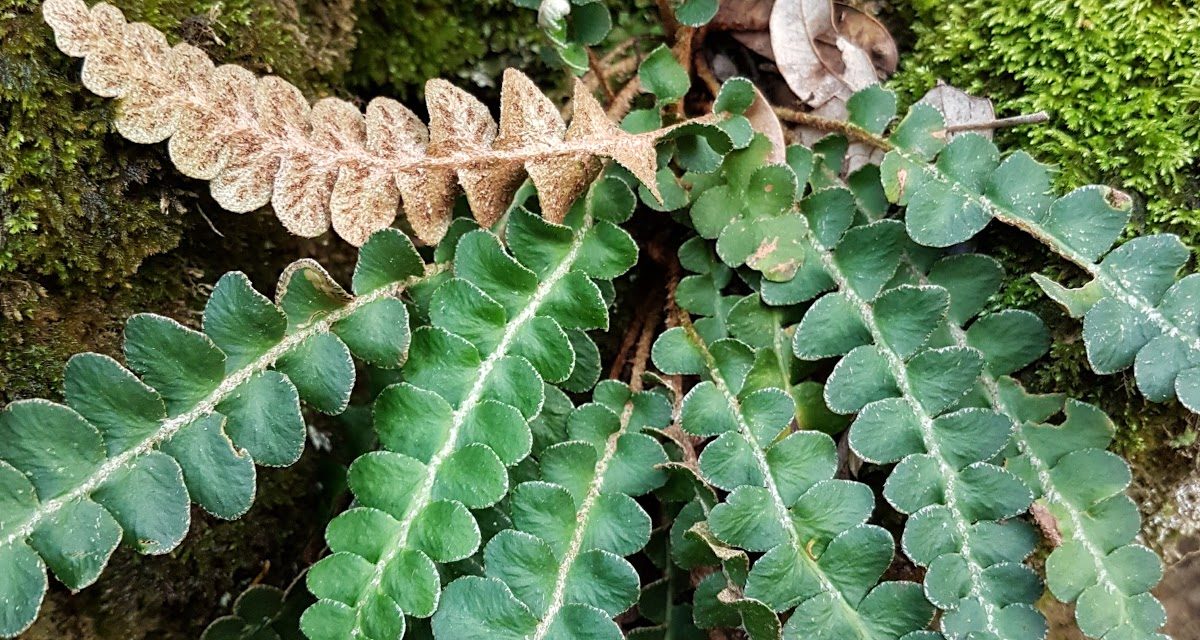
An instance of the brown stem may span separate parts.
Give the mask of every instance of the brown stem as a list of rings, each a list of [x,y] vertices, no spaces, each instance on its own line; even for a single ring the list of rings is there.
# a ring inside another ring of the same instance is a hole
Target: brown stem
[[[887,140],[849,122],[827,118],[809,113],[783,107],[775,106],[774,110],[777,116],[783,120],[822,131],[832,132],[841,134],[853,142],[861,142],[884,151],[890,151],[895,147]]]
[[[660,16],[660,20],[665,32],[669,34],[675,35],[680,27],[680,23],[676,20],[674,9],[670,0],[658,0],[656,2]]]
[[[695,65],[696,73],[705,84],[708,89],[715,99],[720,90],[720,84],[713,71],[710,62],[702,51],[698,51],[695,56]]]
[[[635,74],[614,97],[605,114],[611,119],[618,122],[628,113],[632,106],[632,102],[641,89],[640,78]]]
[[[637,41],[637,36],[628,38],[617,44],[601,58],[602,63],[607,66],[611,66],[617,58],[622,57],[626,51],[634,45]]]
[[[643,376],[650,358],[651,349],[659,322],[661,312],[656,305],[651,305],[650,310],[643,319],[641,330],[633,360],[630,375],[630,387],[632,392],[637,393],[643,390]]]
[[[1034,113],[1015,116],[980,122],[965,123],[947,126],[943,131],[950,133],[978,130],[988,130],[1020,125],[1044,123],[1050,120],[1049,114],[1045,111],[1041,111]]]
[[[606,71],[607,80],[610,85],[620,78],[628,77],[631,73],[635,72],[640,62],[637,56],[632,55],[626,58],[622,58],[611,64],[605,62],[605,58],[600,59]],[[601,88],[599,79],[594,72],[588,71],[583,77],[582,81],[589,91],[594,93]],[[569,113],[569,109],[564,112]]]
[[[615,96],[608,79],[604,64],[591,48],[585,49],[588,57],[589,67],[596,78],[608,101],[611,102]]]
[[[650,314],[654,303],[652,298],[647,298],[635,311],[634,315],[626,328],[613,363],[609,369],[608,379],[619,379],[638,339],[645,317]]]
[[[683,380],[681,375],[671,375],[669,380],[674,392],[673,421],[664,431],[679,445],[682,451],[682,462],[694,469],[698,468],[698,456],[695,448],[700,440],[681,430],[680,417],[683,395]],[[666,262],[667,271],[666,288],[665,323],[670,328],[681,326],[690,326],[690,318],[676,303],[676,291],[682,276],[682,271],[677,255],[673,253],[668,256],[660,256],[660,260]]]

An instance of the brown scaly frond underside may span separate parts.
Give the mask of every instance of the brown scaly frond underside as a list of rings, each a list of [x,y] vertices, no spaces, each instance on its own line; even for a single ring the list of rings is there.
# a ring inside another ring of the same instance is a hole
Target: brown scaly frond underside
[[[655,143],[666,130],[630,135],[608,120],[602,107],[581,83],[576,83],[572,123],[568,127],[551,101],[523,74],[511,68],[504,73],[499,126],[481,101],[440,78],[426,83],[429,126],[394,99],[374,98],[363,113],[351,103],[330,97],[310,105],[295,86],[275,76],[258,77],[237,65],[216,66],[199,48],[186,44],[169,45],[163,33],[143,23],[128,23],[119,9],[102,2],[89,9],[83,0],[46,0],[42,9],[62,52],[83,59],[82,82],[97,95],[122,99],[116,125],[122,136],[139,143],[157,143],[169,138],[169,154],[181,173],[210,182],[212,197],[226,210],[245,213],[270,203],[287,230],[312,238],[330,227],[349,242],[360,246],[373,232],[391,225],[402,202],[408,223],[421,241],[434,244],[446,233],[459,184],[464,191],[479,223],[488,227],[501,216],[527,174],[538,190],[544,217],[558,223],[600,169],[601,158],[611,158],[627,168],[657,196]]]

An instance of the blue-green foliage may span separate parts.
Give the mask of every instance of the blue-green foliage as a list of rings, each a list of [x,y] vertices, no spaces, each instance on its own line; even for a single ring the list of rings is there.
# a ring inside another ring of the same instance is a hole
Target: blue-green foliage
[[[958,135],[946,144],[940,113],[925,105],[916,105],[889,137],[895,146],[882,163],[883,184],[889,200],[907,206],[905,224],[912,239],[927,246],[946,247],[970,239],[993,219],[1020,229],[1087,273],[1091,280],[1085,286],[1072,290],[1041,276],[1035,276],[1040,286],[1073,316],[1083,317],[1088,360],[1097,373],[1109,374],[1133,367],[1140,391],[1150,400],[1162,402],[1175,398],[1194,413],[1200,411],[1200,324],[1196,311],[1200,296],[1200,277],[1178,277],[1191,255],[1176,235],[1164,234],[1139,237],[1112,248],[1127,224],[1132,201],[1125,194],[1100,186],[1083,187],[1057,199],[1050,194],[1051,171],[1020,151],[1003,158],[991,142],[976,134]]]
[[[313,261],[298,261],[283,274],[275,303],[256,293],[241,273],[221,278],[205,311],[202,332],[151,314],[132,317],[126,329],[126,368],[110,358],[84,353],[67,364],[65,406],[34,399],[10,404],[0,419],[0,635],[13,636],[31,624],[47,586],[46,565],[73,590],[93,583],[123,536],[144,553],[170,552],[188,530],[190,500],[220,518],[238,518],[254,499],[255,465],[295,462],[306,440],[300,402],[329,415],[346,410],[355,378],[355,360],[394,372],[370,409],[380,448],[357,457],[346,474],[353,501],[325,530],[329,551],[304,577],[315,601],[303,611],[269,588],[249,591],[207,636],[393,640],[403,637],[619,640],[625,611],[639,608],[638,638],[697,637],[706,629],[740,627],[754,640],[1020,640],[1043,637],[1048,626],[1035,606],[1043,579],[1026,563],[1039,541],[1025,514],[1036,504],[1051,515],[1063,540],[1046,559],[1046,586],[1075,607],[1080,630],[1096,639],[1161,638],[1162,608],[1149,592],[1161,576],[1161,561],[1135,540],[1139,523],[1125,462],[1109,451],[1114,425],[1098,408],[1062,396],[1028,394],[1012,376],[1047,353],[1050,332],[1035,314],[1009,308],[982,313],[1005,278],[997,260],[955,249],[995,219],[1023,230],[1087,272],[1092,281],[1074,290],[1039,277],[1045,291],[1082,320],[1089,358],[1098,373],[1133,368],[1145,396],[1200,408],[1200,279],[1177,276],[1188,254],[1174,236],[1140,237],[1112,249],[1129,216],[1123,194],[1093,186],[1054,199],[1047,171],[1023,152],[1006,157],[978,134],[948,138],[940,113],[918,105],[894,128],[896,97],[875,86],[850,99],[851,131],[889,154],[842,180],[847,140],[831,136],[812,148],[776,149],[743,115],[756,97],[750,82],[734,78],[715,96],[716,128],[690,123],[670,130],[643,166],[610,169],[557,225],[538,216],[528,187],[490,230],[456,219],[428,266],[402,232],[383,230],[364,245],[348,293]],[[639,245],[624,229],[638,199],[655,212],[679,211],[695,233],[676,252],[682,275],[668,268],[668,318],[650,353],[661,376],[598,383],[602,362],[589,331],[608,329],[616,280],[638,262]],[[541,3],[544,21],[567,63],[586,66],[586,46],[606,37],[612,22],[602,2]],[[633,111],[622,125],[631,132],[661,127],[663,107],[680,103],[692,80],[667,48],[648,54],[638,73],[656,108]],[[905,558],[923,569],[923,582],[885,579],[898,543],[879,523],[875,491],[840,471],[849,456],[887,472],[882,488]],[[674,4],[679,22],[696,26],[711,18],[717,3],[691,0]],[[643,580],[630,556],[647,553],[662,579]],[[687,571],[715,566],[680,605]],[[653,191],[630,176],[658,177]]]
[[[789,148],[787,168],[810,181],[811,191],[799,190],[780,237],[796,238],[796,276],[788,280],[743,274],[764,302],[782,306],[810,301],[794,331],[794,355],[806,360],[838,359],[824,386],[824,398],[834,413],[855,414],[848,443],[865,461],[895,464],[883,494],[898,511],[910,515],[902,539],[905,555],[926,570],[924,596],[944,611],[939,627],[947,637],[1041,637],[1046,625],[1032,605],[1043,591],[1038,577],[1022,563],[1036,545],[1035,531],[1016,517],[1038,498],[1054,515],[1065,541],[1046,568],[1052,593],[1077,605],[1080,628],[1092,637],[1153,637],[1163,622],[1162,608],[1148,592],[1161,576],[1161,562],[1131,539],[1139,527],[1131,501],[1123,495],[1130,473],[1121,458],[1105,451],[1112,437],[1112,423],[1095,407],[1057,396],[1029,396],[1009,375],[1043,356],[1049,345],[1048,330],[1034,314],[1009,309],[976,317],[1003,279],[999,263],[983,255],[938,251],[972,237],[994,217],[1026,230],[1090,272],[1096,281],[1075,292],[1043,282],[1049,292],[1070,308],[1096,315],[1084,325],[1091,355],[1115,370],[1133,363],[1140,349],[1163,345],[1140,359],[1139,386],[1165,400],[1173,385],[1185,403],[1197,320],[1187,312],[1191,276],[1171,285],[1187,257],[1172,237],[1132,240],[1096,265],[1125,225],[1127,209],[1121,195],[1090,187],[1056,201],[1048,195],[1049,176],[1023,153],[1000,162],[999,154],[985,139],[968,133],[945,145],[941,115],[920,105],[880,145],[891,149],[881,168],[867,166],[842,183],[838,178],[846,143],[829,137],[812,151]],[[721,251],[722,229],[739,214],[722,190],[703,177],[692,181],[692,220],[700,234],[717,239],[717,253],[728,266],[739,267],[740,259]],[[894,116],[895,98],[876,87],[854,97],[851,122],[869,138],[883,133]],[[887,217],[887,198],[907,207],[898,220]],[[1107,305],[1129,310],[1117,319],[1102,314]],[[1058,414],[1067,416],[1061,428],[1048,423]],[[736,151],[724,163],[740,162]],[[707,206],[720,198],[727,206]]]
[[[5,606],[0,616],[0,636],[14,636],[33,622],[47,586],[46,566],[69,588],[80,589],[94,583],[123,537],[141,553],[164,554],[177,547],[190,526],[190,501],[219,518],[236,519],[249,509],[255,493],[255,465],[287,466],[299,459],[306,437],[300,401],[329,414],[345,409],[355,376],[351,355],[378,366],[397,367],[409,352],[408,311],[395,295],[425,276],[425,265],[407,238],[395,230],[378,233],[363,247],[354,276],[354,296],[344,291],[314,261],[295,262],[281,278],[275,303],[255,291],[242,273],[229,273],[218,282],[206,307],[202,332],[190,329],[168,318],[147,314],[131,317],[125,330],[125,359],[132,372],[111,358],[97,354],[75,355],[66,366],[65,406],[37,399],[10,403],[0,414],[0,430],[5,444],[1,452],[0,589]]]
[[[703,378],[682,401],[680,426],[692,436],[717,436],[706,444],[698,460],[699,477],[729,495],[706,512],[703,522],[692,528],[699,536],[711,536],[715,545],[765,554],[744,571],[726,569],[727,583],[697,594],[696,611],[726,607],[755,638],[781,634],[786,638],[894,638],[925,627],[932,613],[917,584],[902,582],[876,583],[892,560],[895,545],[887,531],[866,523],[874,509],[874,495],[866,485],[833,478],[837,459],[834,442],[826,434],[810,431],[790,432],[796,409],[786,386],[778,385],[781,379],[751,374],[762,353],[779,347],[774,343],[756,350],[735,336],[742,335],[757,343],[777,328],[777,323],[737,322],[739,316],[712,315],[694,324],[688,320],[661,335],[654,346],[654,362],[665,373],[699,375]],[[688,291],[698,294],[701,285],[716,285],[710,297],[683,295],[679,304],[716,312],[721,288],[711,276],[721,268],[702,245],[692,241],[680,254],[684,261],[700,268]],[[701,600],[732,590],[715,604]],[[785,625],[775,616],[791,612]]]
[[[314,640],[350,637],[393,638],[405,635],[405,616],[425,619],[434,613],[442,596],[440,566],[472,557],[486,541],[477,512],[500,503],[510,492],[510,469],[525,459],[534,447],[530,423],[543,410],[547,385],[572,379],[577,345],[589,342],[584,331],[608,327],[607,306],[593,278],[605,280],[621,275],[635,263],[638,249],[630,237],[609,220],[597,217],[594,197],[579,202],[563,225],[552,224],[519,208],[510,211],[505,230],[507,250],[493,232],[478,229],[452,235],[454,259],[452,276],[439,281],[422,303],[430,323],[413,331],[411,355],[402,372],[404,381],[383,391],[374,404],[375,426],[383,449],[363,455],[350,466],[348,480],[357,505],[330,522],[326,538],[332,552],[308,573],[308,587],[319,599],[302,617],[302,630]],[[481,615],[490,608],[459,610],[460,615]],[[447,597],[460,597],[462,586],[447,592]]]
[[[623,558],[643,548],[651,536],[651,518],[633,498],[663,485],[666,473],[658,467],[668,461],[661,444],[642,430],[665,428],[671,421],[671,407],[664,395],[652,392],[633,392],[621,382],[605,381],[596,386],[593,401],[576,408],[567,419],[567,439],[538,453],[539,477],[514,487],[508,502],[514,527],[494,535],[484,550],[484,577],[460,577],[447,587],[441,607],[432,622],[437,637],[462,638],[528,637],[532,639],[574,637],[621,639],[623,635],[612,619],[633,605],[639,594],[639,579],[635,568]]]

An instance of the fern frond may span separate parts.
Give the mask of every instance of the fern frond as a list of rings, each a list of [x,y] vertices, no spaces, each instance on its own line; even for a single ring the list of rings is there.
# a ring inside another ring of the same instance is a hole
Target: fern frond
[[[1133,541],[1140,529],[1140,518],[1134,503],[1124,493],[1131,477],[1127,463],[1107,450],[1115,430],[1111,420],[1097,407],[1058,395],[1029,396],[1009,374],[1043,355],[1049,343],[1049,332],[1034,314],[1009,309],[981,316],[964,329],[978,303],[1001,281],[985,274],[999,271],[999,265],[979,254],[960,254],[944,258],[923,269],[906,256],[911,276],[924,285],[936,281],[947,289],[957,312],[952,312],[946,341],[959,346],[974,345],[982,351],[988,366],[979,376],[978,401],[1010,419],[1018,428],[1012,433],[1012,450],[1004,454],[1006,468],[1018,475],[1051,512],[1063,542],[1051,554],[1053,560],[1046,563],[1046,577],[1052,593],[1063,602],[1076,602],[1085,591],[1088,597],[1076,606],[1076,619],[1081,631],[1090,637],[1100,638],[1111,632],[1149,638],[1164,638],[1155,631],[1165,623],[1164,610],[1149,592],[1162,576],[1162,563],[1152,551]],[[934,574],[932,567],[927,579],[927,594],[955,593],[941,583],[946,576]],[[1065,417],[1061,425],[1048,424],[1059,413]],[[852,430],[852,444],[858,434]]]
[[[1019,475],[1049,507],[1061,523],[1061,535],[1068,541],[1056,555],[1056,562],[1047,566],[1047,576],[1054,594],[1069,603],[1090,587],[1088,606],[1076,608],[1080,628],[1091,637],[1100,637],[1115,629],[1141,637],[1158,637],[1155,630],[1165,622],[1161,607],[1148,592],[1161,576],[1161,563],[1151,551],[1131,542],[1139,528],[1138,515],[1131,501],[1122,493],[1129,481],[1129,468],[1120,458],[1104,450],[1112,439],[1112,423],[1097,407],[1056,396],[1029,397],[1008,374],[1043,356],[1049,344],[1049,332],[1035,315],[1010,309],[975,318],[985,300],[999,288],[1002,277],[1000,265],[984,255],[958,254],[942,258],[921,247],[910,244],[903,252],[900,271],[888,285],[889,290],[900,285],[942,286],[950,296],[948,322],[931,337],[934,345],[979,349],[986,364],[979,376],[979,383],[961,405],[982,405],[1018,424],[1011,438],[1016,450],[1005,456],[1005,465]],[[882,132],[895,115],[894,102],[877,87],[858,94],[856,100],[863,110],[851,110],[851,122],[871,132]],[[882,186],[876,173],[868,171],[850,178],[854,206],[866,220],[877,220],[885,211],[879,204]],[[962,572],[932,565],[926,579],[926,594],[941,608],[955,607],[954,596],[964,591]],[[871,423],[857,423],[851,430],[851,445],[860,452],[877,448],[880,431],[862,429]],[[764,282],[764,294],[773,285],[789,295],[805,289]],[[1045,424],[1052,416],[1065,411],[1066,419],[1062,427]],[[829,186],[841,185],[834,170],[824,178]],[[1054,465],[1064,458],[1069,463],[1056,473]]]
[[[312,640],[337,639],[356,636],[396,638],[405,634],[405,615],[423,619],[435,613],[442,591],[438,565],[474,556],[482,541],[479,524],[470,510],[491,507],[509,493],[508,468],[525,459],[533,445],[529,422],[543,409],[544,383],[568,380],[576,360],[569,333],[589,342],[583,331],[607,327],[607,306],[592,278],[608,279],[622,274],[636,262],[637,247],[627,233],[595,213],[613,211],[590,197],[574,208],[561,227],[520,209],[511,212],[505,229],[510,255],[495,235],[485,230],[470,231],[457,240],[453,278],[439,284],[427,303],[431,323],[416,330],[403,382],[386,389],[375,402],[375,424],[384,450],[363,455],[349,467],[349,484],[359,505],[331,521],[326,538],[333,553],[312,567],[307,586],[320,600],[304,613],[301,627]]]
[[[189,329],[168,318],[144,313],[131,318],[126,326],[124,349],[128,370],[112,358],[98,354],[78,354],[68,362],[65,374],[65,406],[39,399],[15,401],[0,411],[0,486],[4,486],[0,526],[0,635],[14,636],[33,622],[47,586],[46,565],[69,589],[82,589],[96,580],[123,536],[142,553],[163,554],[175,549],[189,528],[191,500],[219,518],[234,519],[248,511],[255,494],[255,465],[287,466],[299,458],[306,438],[299,400],[329,414],[344,410],[355,377],[351,353],[375,365],[398,367],[406,358],[409,344],[408,313],[396,294],[440,269],[425,266],[410,241],[396,230],[377,233],[362,249],[354,275],[354,296],[344,291],[314,261],[293,263],[280,280],[276,304],[255,291],[246,276],[235,271],[220,278],[204,311],[203,332]]]
[[[43,6],[44,18],[54,29],[59,48],[68,55],[85,58],[81,80],[95,94],[122,99],[116,129],[135,143],[156,143],[168,139],[172,161],[187,176],[210,181],[211,195],[225,210],[247,212],[271,203],[282,224],[295,235],[318,236],[332,226],[339,235],[356,245],[393,222],[402,199],[407,221],[421,241],[434,245],[446,232],[459,183],[465,191],[472,211],[483,226],[488,227],[504,213],[514,192],[528,175],[539,190],[542,212],[557,224],[599,171],[602,157],[614,159],[634,174],[658,199],[656,142],[681,131],[671,128],[629,135],[607,119],[601,106],[581,83],[575,87],[573,121],[567,127],[553,104],[527,77],[512,68],[505,71],[499,127],[484,104],[442,79],[429,80],[425,90],[430,117],[428,128],[405,106],[388,98],[375,98],[363,113],[346,101],[325,97],[311,106],[297,88],[276,76],[260,78],[234,64],[216,67],[201,50],[186,43],[170,46],[162,33],[143,23],[127,23],[119,9],[102,2],[89,9],[83,0],[47,0]]]
[[[1140,515],[1135,504],[1124,492],[1132,477],[1126,462],[1106,449],[1113,439],[1114,425],[1101,411],[1091,405],[1053,395],[1029,395],[1012,380],[1001,379],[999,393],[1004,406],[1025,420],[1019,430],[1021,455],[1008,459],[1008,466],[1028,482],[1053,515],[1063,542],[1052,551],[1046,563],[1047,584],[1055,597],[1064,602],[1075,602],[1075,617],[1080,630],[1090,638],[1140,638],[1166,640],[1167,636],[1156,632],[1166,623],[1166,612],[1150,591],[1161,580],[1163,570],[1161,561],[1153,551],[1135,541],[1140,531]],[[1061,425],[1046,424],[1047,418],[1061,412],[1066,416]]]
[[[800,203],[801,215],[785,215],[803,260],[792,283],[762,283],[762,296],[797,302],[817,297],[795,329],[794,350],[801,359],[841,358],[823,389],[827,404],[835,413],[859,414],[851,428],[851,444],[866,461],[900,463],[886,484],[884,495],[901,513],[912,514],[903,539],[906,554],[920,565],[950,570],[967,580],[953,597],[926,592],[944,610],[943,627],[959,632],[972,625],[1003,639],[1042,634],[1045,625],[1032,606],[1040,587],[1036,576],[1020,563],[1033,546],[1008,543],[1021,537],[997,521],[1025,512],[1033,497],[1015,475],[989,462],[1006,444],[1015,425],[999,412],[961,407],[985,364],[984,353],[970,345],[941,345],[933,336],[946,330],[951,296],[940,286],[892,285],[907,242],[902,226],[893,220],[856,225],[856,193],[830,184],[829,173],[835,177],[841,163],[819,156],[803,164],[815,187]],[[1017,587],[998,591],[991,585],[1008,579]],[[831,172],[822,171],[825,163],[838,166]]]
[[[304,637],[299,632],[299,617],[312,598],[304,589],[301,580],[297,579],[285,590],[262,584],[252,585],[238,595],[233,604],[231,614],[217,619],[208,625],[200,636],[200,640],[300,640]]]
[[[983,352],[988,365],[980,376],[981,401],[1019,425],[1011,437],[1017,450],[1006,456],[1005,466],[1021,477],[1053,514],[1063,541],[1052,553],[1045,570],[1051,592],[1064,603],[1077,602],[1076,619],[1082,633],[1097,639],[1111,633],[1127,637],[1165,638],[1156,632],[1165,622],[1165,613],[1150,591],[1162,576],[1162,563],[1151,550],[1133,541],[1140,529],[1140,517],[1134,504],[1124,492],[1132,476],[1124,459],[1107,451],[1116,427],[1099,408],[1057,394],[1032,396],[1007,375],[1043,355],[1049,345],[1049,332],[1035,315],[1010,309],[983,316],[964,329],[983,299],[996,291],[1001,281],[999,263],[975,253],[949,256],[923,268],[907,254],[902,263],[919,284],[930,284],[931,277],[948,290],[953,309],[948,326],[949,342],[961,346],[975,345]],[[1065,418],[1061,425],[1048,424],[1049,419],[1061,413]],[[894,110],[880,117],[882,128],[894,117]]]
[[[633,605],[639,594],[639,578],[633,566],[623,558],[640,550],[650,538],[651,517],[632,499],[662,485],[666,474],[656,466],[667,461],[666,453],[656,440],[640,431],[645,428],[665,428],[671,419],[671,408],[664,396],[651,392],[634,392],[621,382],[609,381],[597,385],[593,401],[574,410],[568,422],[568,439],[541,452],[539,479],[518,485],[512,492],[509,506],[515,526],[494,536],[484,549],[485,577],[462,577],[447,585],[439,611],[433,618],[434,636],[449,639],[519,637],[535,640],[566,637],[621,639],[623,635],[612,619]]]
[[[747,389],[746,380],[755,358],[753,350],[741,341],[721,336],[719,323],[693,324],[685,313],[680,315],[680,326],[661,334],[652,351],[656,366],[666,373],[704,376],[684,399],[680,416],[683,429],[696,436],[719,436],[706,445],[699,459],[700,477],[730,494],[712,509],[703,525],[720,544],[750,552],[766,552],[746,572],[743,594],[731,594],[747,628],[781,627],[775,614],[794,610],[782,628],[783,637],[860,638],[865,640],[896,638],[926,626],[933,615],[917,584],[898,582],[875,584],[893,559],[894,547],[890,535],[880,527],[864,524],[874,508],[874,496],[864,484],[832,479],[836,465],[835,444],[826,434],[806,431],[788,434],[796,410],[790,397],[780,388]]]
[[[893,147],[882,164],[883,183],[890,201],[907,206],[905,217],[908,233],[917,243],[940,248],[968,240],[993,219],[1021,230],[1086,272],[1092,281],[1079,289],[1069,289],[1039,274],[1034,276],[1043,290],[1073,316],[1083,318],[1085,344],[1090,364],[1098,374],[1109,374],[1133,367],[1139,389],[1148,400],[1161,402],[1176,398],[1193,413],[1200,410],[1200,275],[1179,276],[1191,253],[1175,235],[1163,234],[1136,238],[1112,248],[1128,222],[1132,201],[1127,195],[1103,186],[1083,187],[1057,199],[1051,195],[1051,171],[1021,150],[1003,159],[992,142],[976,134],[962,134],[945,143],[941,114],[926,105],[915,105],[888,139]]]
[[[859,414],[850,429],[850,444],[863,459],[878,463],[899,462],[885,485],[884,496],[902,513],[911,514],[903,539],[906,556],[928,569],[925,592],[935,604],[947,611],[941,625],[955,636],[974,630],[1012,639],[1042,636],[1046,625],[1032,605],[1040,593],[1040,580],[1021,563],[1032,550],[1032,535],[1021,535],[1022,522],[999,522],[1025,512],[1033,496],[1015,475],[989,462],[1007,443],[1014,426],[1004,413],[962,406],[986,363],[986,353],[970,345],[940,346],[930,338],[945,327],[951,298],[943,287],[902,285],[883,291],[899,264],[903,233],[896,222],[884,221],[848,229],[843,237],[812,238],[814,253],[835,284],[837,290],[816,300],[796,330],[796,354],[807,359],[842,356],[824,388],[832,410]],[[862,241],[890,244],[898,251],[880,251],[863,261]]]

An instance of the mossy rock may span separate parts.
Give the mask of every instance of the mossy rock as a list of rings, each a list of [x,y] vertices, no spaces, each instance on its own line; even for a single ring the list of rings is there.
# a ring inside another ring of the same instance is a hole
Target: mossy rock
[[[79,81],[80,62],[58,51],[40,13],[40,0],[0,0],[0,309],[0,405],[29,396],[60,399],[63,365],[74,352],[95,351],[119,357],[124,318],[141,311],[163,314],[195,327],[212,284],[227,270],[244,270],[260,290],[272,294],[278,272],[291,260],[314,256],[347,282],[356,251],[329,234],[312,240],[289,236],[269,210],[240,215],[222,211],[207,195],[207,184],[185,178],[170,166],[164,145],[137,145],[120,138],[112,125],[116,103],[90,94]],[[179,548],[164,557],[147,557],[122,549],[97,584],[73,596],[55,582],[39,620],[23,638],[196,638],[211,619],[227,612],[228,601],[255,580],[283,587],[320,555],[320,540],[337,475],[337,456],[311,448],[299,464],[285,470],[260,469],[257,503],[244,519],[227,524],[195,510],[191,532]],[[472,82],[462,82],[456,71],[471,62],[445,54],[445,49],[422,50],[421,29],[410,13],[390,12],[408,21],[402,30],[383,22],[360,32],[361,19],[388,3],[347,0],[109,0],[133,20],[145,21],[164,31],[172,42],[186,41],[203,49],[218,63],[237,63],[259,73],[275,73],[298,85],[311,99],[333,94],[357,101],[349,72],[368,74],[358,50],[379,51],[416,61],[412,74],[389,81],[380,92],[411,100],[428,76],[447,76],[470,89],[489,82],[490,69],[478,68]],[[428,8],[430,24],[445,24],[438,12],[453,11],[460,21],[450,40],[479,59],[495,54],[496,46],[461,40],[521,42],[537,30],[532,15],[497,0],[480,0]],[[346,434],[344,425],[318,419],[313,425],[335,439]],[[521,26],[523,36],[503,33]]]
[[[894,21],[910,41],[912,49],[901,56],[901,69],[890,83],[910,100],[918,97],[940,78],[971,93],[992,98],[1001,116],[1048,111],[1049,124],[1012,128],[998,133],[1002,148],[1023,148],[1060,169],[1060,187],[1071,188],[1090,183],[1106,183],[1138,194],[1145,208],[1144,232],[1166,230],[1180,234],[1194,248],[1200,240],[1200,128],[1200,67],[1195,62],[1200,53],[1200,7],[1194,3],[1133,0],[1078,0],[1071,2],[1045,2],[1038,0],[968,0],[950,3],[937,0],[901,0],[891,3],[897,14]]]
[[[1169,232],[1179,235],[1195,254],[1200,248],[1200,97],[1200,68],[1195,62],[1200,51],[1200,7],[1193,3],[1093,0],[1042,2],[1035,0],[971,0],[949,3],[932,0],[900,0],[889,3],[903,48],[899,73],[889,82],[908,102],[917,99],[940,78],[968,92],[993,99],[999,117],[1046,110],[1049,123],[999,130],[996,139],[1002,149],[1022,148],[1059,169],[1057,189],[1065,190],[1092,183],[1106,184],[1132,192],[1138,204],[1129,234]],[[1172,509],[1173,490],[1194,468],[1186,446],[1197,430],[1196,417],[1176,402],[1161,404],[1146,401],[1137,390],[1131,371],[1109,376],[1096,376],[1088,365],[1079,321],[1066,316],[1026,275],[1009,279],[994,306],[1028,308],[1044,318],[1055,336],[1051,353],[1023,377],[1033,390],[1062,392],[1102,407],[1118,425],[1116,449],[1131,461],[1143,510],[1150,516]],[[1009,274],[1044,273],[1060,281],[1082,284],[1083,276],[1042,248],[1032,248],[1022,234],[995,228],[977,242],[1003,261]],[[1147,539],[1156,546],[1169,546],[1172,531],[1147,531]]]

